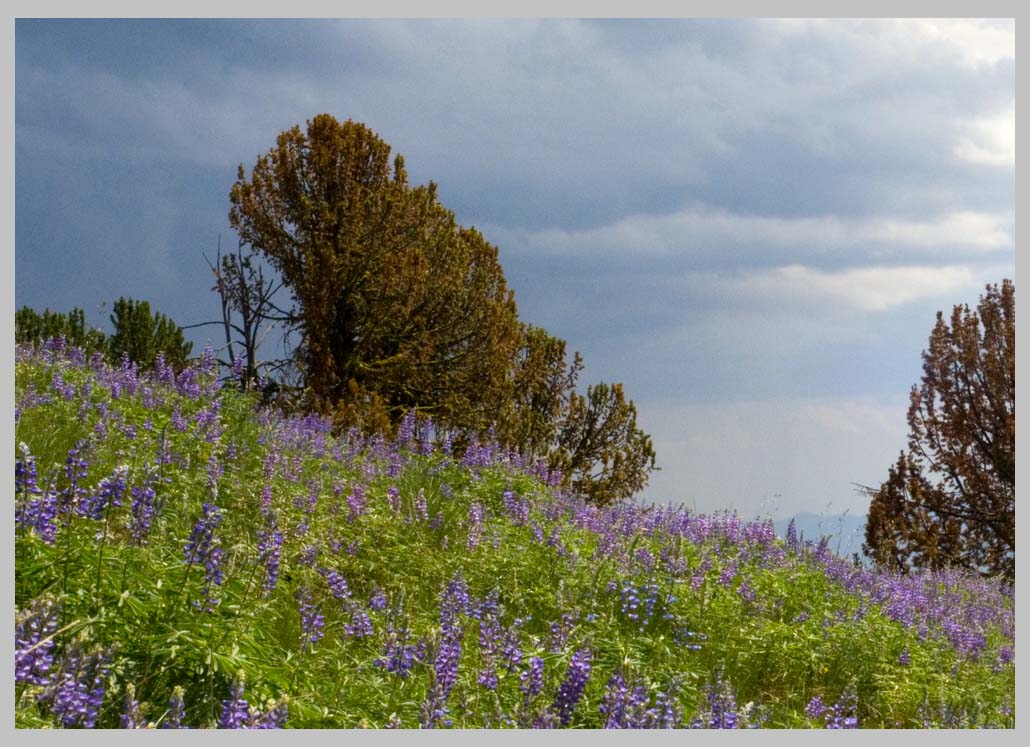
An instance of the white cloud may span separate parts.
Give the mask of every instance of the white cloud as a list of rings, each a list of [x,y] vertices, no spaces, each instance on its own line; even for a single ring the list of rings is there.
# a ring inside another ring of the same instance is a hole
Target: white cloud
[[[863,267],[834,272],[825,272],[801,265],[789,265],[766,272],[753,274],[742,279],[731,279],[724,281],[734,292],[763,296],[789,304],[809,301],[813,301],[826,308],[841,304],[863,311],[883,311],[895,306],[923,298],[953,294],[961,289],[976,286],[977,275],[969,267],[927,267],[923,266],[901,267]]]
[[[544,253],[594,253],[598,252],[655,255],[687,254],[698,250],[723,248],[726,244],[793,249],[803,253],[815,250],[864,249],[873,244],[900,249],[970,249],[980,251],[994,251],[1012,247],[1011,216],[970,211],[957,211],[929,220],[920,220],[877,217],[862,219],[841,218],[833,215],[798,218],[769,217],[741,214],[705,206],[692,206],[671,214],[630,216],[606,225],[580,230],[549,228],[537,231],[511,231],[498,226],[489,226],[486,234],[499,237],[498,242],[517,251],[528,250]]]
[[[1015,167],[1015,104],[1013,100],[1012,106],[1005,112],[994,116],[978,118],[968,121],[963,128],[967,136],[956,145],[955,154],[960,159],[977,163]]]
[[[973,67],[993,64],[1001,60],[1015,58],[1015,28],[1014,19],[952,19],[908,19],[896,21],[904,28],[910,29],[927,41],[945,43],[957,49],[966,65]]]

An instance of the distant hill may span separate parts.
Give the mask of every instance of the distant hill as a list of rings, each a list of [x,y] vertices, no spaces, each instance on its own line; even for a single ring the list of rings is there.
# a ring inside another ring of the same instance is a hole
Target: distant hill
[[[847,514],[825,515],[802,511],[794,516],[798,533],[806,539],[817,541],[824,535],[831,536],[830,549],[842,557],[850,558],[854,552],[860,554],[865,532],[866,516]],[[778,536],[785,537],[790,517],[774,521],[774,526]]]

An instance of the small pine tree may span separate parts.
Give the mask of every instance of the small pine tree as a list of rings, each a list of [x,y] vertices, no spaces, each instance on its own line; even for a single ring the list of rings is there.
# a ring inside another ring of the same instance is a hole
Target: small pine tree
[[[116,362],[126,356],[144,368],[152,368],[159,352],[163,354],[166,362],[178,371],[184,368],[192,348],[192,343],[185,340],[183,330],[167,317],[160,313],[152,314],[148,301],[139,301],[122,297],[114,305],[110,319],[114,327],[114,332],[109,341],[109,357]]]

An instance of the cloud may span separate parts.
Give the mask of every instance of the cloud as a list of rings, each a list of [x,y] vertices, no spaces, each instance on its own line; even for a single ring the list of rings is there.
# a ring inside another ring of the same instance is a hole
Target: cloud
[[[1015,105],[1014,100],[1007,111],[997,115],[972,119],[962,126],[967,135],[955,147],[955,155],[960,159],[974,163],[1015,167]]]
[[[865,267],[836,272],[824,272],[800,265],[790,265],[740,279],[722,281],[728,292],[758,295],[781,305],[810,304],[817,307],[827,309],[842,305],[858,310],[878,312],[919,299],[940,297],[977,286],[976,275],[969,267]]]
[[[761,262],[762,252],[774,250],[780,257],[786,249],[794,256],[846,251],[858,262],[867,261],[868,251],[899,253],[930,250],[939,256],[941,251],[958,250],[986,253],[1013,249],[1013,215],[958,211],[925,220],[873,216],[865,219],[842,218],[835,215],[795,218],[773,217],[738,213],[712,206],[694,205],[672,213],[657,215],[640,214],[621,218],[611,224],[576,230],[555,227],[532,231],[513,231],[500,226],[485,226],[484,231],[514,251],[554,255],[592,255],[618,254],[653,257],[677,255],[702,257],[737,247]],[[738,252],[732,259],[742,259]]]

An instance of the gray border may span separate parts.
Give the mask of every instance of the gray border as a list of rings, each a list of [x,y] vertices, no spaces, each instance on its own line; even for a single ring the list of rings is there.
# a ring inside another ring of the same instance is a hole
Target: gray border
[[[468,0],[435,2],[428,9],[411,0],[384,0],[378,3],[301,0],[287,6],[267,0],[163,3],[155,9],[119,0],[90,3],[88,7],[62,0],[43,4],[15,2],[4,33],[7,71],[4,77],[4,126],[8,135],[3,186],[3,214],[7,228],[0,269],[0,292],[4,295],[9,315],[1,337],[8,353],[0,361],[8,383],[1,405],[6,424],[3,437],[9,476],[13,467],[14,441],[13,412],[14,212],[14,139],[15,17],[285,17],[591,17],[748,17],[860,17],[872,13],[886,17],[955,16],[1018,17],[1012,0],[973,3],[954,0],[889,2],[835,3],[795,0],[770,4],[737,0],[682,3],[665,0],[641,0],[631,4],[597,0],[529,1],[491,4],[488,8]],[[410,738],[414,732],[353,732],[313,731],[303,734],[320,742],[341,739],[395,744]],[[63,741],[62,732],[15,732],[13,728],[13,680],[4,680],[7,707],[2,718],[4,733],[22,743]],[[3,515],[3,539],[9,570],[3,577],[10,642],[13,631],[13,513],[9,508]],[[629,741],[630,734],[541,732],[534,739],[565,743],[572,733],[576,742],[596,739]],[[483,731],[453,731],[445,733],[420,732],[416,739],[450,743],[454,740],[471,744],[484,738]],[[823,739],[822,732],[764,731],[760,741],[788,742]],[[134,735],[110,732],[67,734],[67,738],[96,743],[141,738]],[[907,739],[907,731],[859,732],[838,739],[886,738],[890,743]],[[1030,357],[1021,344],[1026,336],[1018,333],[1017,388]],[[1025,215],[1027,179],[1020,180],[1017,172],[1016,212]],[[981,737],[1011,743],[1026,730],[1017,719],[1017,729]],[[1024,688],[1020,654],[1017,647],[1017,712],[1022,710]],[[189,735],[205,741],[248,738],[214,732],[196,732]],[[695,731],[690,738],[744,740],[743,734],[701,735]],[[489,734],[511,744],[520,741],[519,732],[495,732]],[[681,740],[683,734],[648,733],[648,741]],[[962,732],[939,732],[933,739],[963,740]],[[1030,450],[1030,446],[1017,442],[1017,464]],[[251,739],[287,740],[291,732],[285,732]],[[13,665],[13,649],[5,649],[4,658],[9,673]],[[186,739],[167,732],[154,732],[154,739]],[[1026,67],[1017,60],[1017,79],[1025,79]],[[1026,563],[1017,557],[1018,576],[1026,572]],[[1017,248],[1017,285],[1021,285],[1022,275]],[[13,484],[9,482],[3,493],[13,500]],[[1017,617],[1022,619],[1024,606],[1017,598]],[[1025,413],[1016,420],[1021,431],[1026,419]]]

